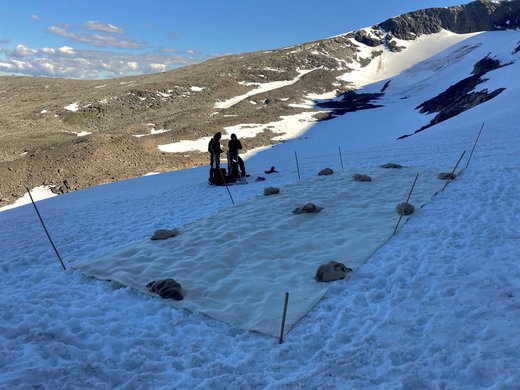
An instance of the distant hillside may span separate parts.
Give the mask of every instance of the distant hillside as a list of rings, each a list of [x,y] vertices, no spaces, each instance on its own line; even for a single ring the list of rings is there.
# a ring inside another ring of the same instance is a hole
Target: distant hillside
[[[298,121],[333,120],[335,116],[358,110],[377,107],[378,94],[367,95],[355,92],[359,85],[355,78],[372,65],[383,61],[383,53],[406,53],[407,46],[422,35],[447,30],[458,34],[520,27],[520,0],[503,2],[479,1],[456,7],[428,9],[405,14],[368,28],[321,40],[275,50],[234,55],[213,59],[203,63],[159,74],[104,80],[83,81],[45,78],[1,77],[0,89],[0,207],[11,203],[25,192],[24,187],[50,186],[57,194],[155,172],[191,167],[209,163],[204,150],[184,150],[178,153],[170,153],[158,146],[208,137],[229,127],[248,124],[259,130],[241,139],[247,150],[284,141],[283,131],[275,125],[282,117],[291,117]],[[495,96],[466,96],[469,91],[451,91],[450,96],[460,107],[447,113],[437,100],[422,107],[424,113],[443,113],[447,118]],[[476,82],[495,66],[506,66],[501,63],[488,63],[472,82]],[[419,128],[403,129],[403,135],[413,135]],[[443,120],[442,114],[432,126]]]

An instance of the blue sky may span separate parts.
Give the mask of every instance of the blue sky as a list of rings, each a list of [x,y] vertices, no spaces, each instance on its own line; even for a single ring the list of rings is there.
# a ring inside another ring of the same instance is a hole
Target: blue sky
[[[330,0],[324,1],[294,0],[187,0],[183,1],[171,0],[34,0],[12,1],[8,0],[0,7],[0,75],[23,75],[80,78],[104,78],[163,71],[199,62],[220,55],[278,48],[324,38],[379,23],[390,17],[421,8],[440,7],[460,4],[465,1],[435,0],[416,1],[404,0]]]

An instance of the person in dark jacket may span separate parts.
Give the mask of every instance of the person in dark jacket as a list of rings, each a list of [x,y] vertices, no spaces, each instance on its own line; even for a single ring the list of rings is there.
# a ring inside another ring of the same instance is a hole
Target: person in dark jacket
[[[228,159],[228,173],[234,177],[238,177],[239,175],[238,167],[240,167],[240,177],[245,177],[246,175],[245,167],[244,163],[242,159],[239,155],[239,151],[243,148],[240,141],[235,134],[231,134],[231,138],[228,144],[228,151],[227,155]]]
[[[209,169],[219,169],[220,167],[220,155],[223,151],[221,148],[220,142],[221,136],[221,132],[217,132],[211,139],[209,142],[208,147],[208,151],[210,154],[210,158],[211,168]]]

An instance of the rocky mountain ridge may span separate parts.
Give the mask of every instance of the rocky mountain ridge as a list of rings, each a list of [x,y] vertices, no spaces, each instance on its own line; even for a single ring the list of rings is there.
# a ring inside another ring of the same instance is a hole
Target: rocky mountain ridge
[[[433,8],[407,13],[388,20],[375,26],[385,31],[391,31],[396,38],[403,39],[413,39],[419,35],[436,33],[443,29],[459,34],[463,34],[482,31],[494,31],[520,28],[520,4],[517,0],[509,1],[480,0],[465,5],[443,8]]]
[[[265,124],[276,122],[280,117],[315,111],[315,120],[325,120],[352,111],[377,107],[378,96],[356,93],[353,85],[341,76],[367,66],[385,51],[400,52],[406,48],[406,42],[425,34],[435,33],[444,29],[458,33],[520,28],[520,0],[503,2],[479,1],[456,7],[428,9],[405,14],[368,28],[325,39],[276,50],[241,54],[212,59],[203,63],[163,73],[106,80],[72,80],[18,77],[1,77],[0,85],[0,207],[10,203],[23,195],[26,185],[30,188],[45,185],[60,193],[155,172],[208,164],[206,153],[199,151],[176,153],[162,152],[157,146],[185,140],[196,140],[237,124]],[[250,149],[275,143],[273,129],[267,126],[256,137],[242,139],[246,148]],[[326,93],[336,95],[335,99],[309,107],[310,97]],[[280,83],[280,87],[263,91],[262,86]],[[236,96],[244,96],[243,100],[229,101]]]

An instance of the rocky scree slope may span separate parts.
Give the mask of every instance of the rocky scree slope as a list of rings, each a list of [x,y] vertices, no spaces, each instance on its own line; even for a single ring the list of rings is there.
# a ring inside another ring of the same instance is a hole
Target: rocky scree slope
[[[199,64],[163,73],[115,79],[86,81],[27,77],[1,77],[0,94],[0,208],[24,194],[24,187],[51,186],[57,194],[154,172],[185,168],[207,164],[207,155],[201,152],[165,153],[158,150],[158,145],[210,136],[228,126],[251,123],[268,123],[278,121],[280,117],[315,110],[315,120],[326,120],[347,112],[377,107],[378,93],[368,96],[355,93],[353,86],[339,77],[369,64],[385,51],[399,52],[404,49],[403,40],[409,40],[445,29],[459,33],[520,27],[520,0],[506,2],[479,1],[456,7],[431,9],[413,12],[386,21],[372,27],[334,37],[280,49],[220,57]],[[273,132],[267,126],[255,137],[241,140],[247,149],[273,144]],[[255,94],[233,104],[221,105],[217,103],[254,91],[256,86],[280,81],[284,86],[265,92]],[[302,106],[302,102],[309,102],[308,94],[319,94],[333,91],[338,97],[329,103],[323,102],[313,108]],[[423,109],[434,110],[429,103]]]

